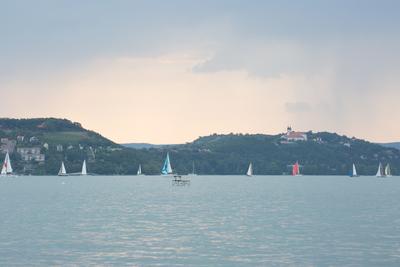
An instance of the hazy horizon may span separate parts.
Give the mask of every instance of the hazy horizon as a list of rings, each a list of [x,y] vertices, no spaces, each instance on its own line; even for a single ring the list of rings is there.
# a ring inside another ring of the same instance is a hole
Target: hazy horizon
[[[162,144],[190,142],[198,137],[216,133],[254,133],[275,134],[284,132],[288,125],[299,131],[328,131],[377,142],[396,142],[400,133],[398,114],[400,71],[400,18],[397,14],[400,6],[398,1],[269,1],[213,1],[189,2],[176,0],[168,1],[49,1],[0,1],[0,32],[3,38],[0,44],[0,90],[3,99],[0,111],[3,117],[25,118],[34,117],[57,117],[79,122],[86,128],[93,130],[118,143],[143,143]]]

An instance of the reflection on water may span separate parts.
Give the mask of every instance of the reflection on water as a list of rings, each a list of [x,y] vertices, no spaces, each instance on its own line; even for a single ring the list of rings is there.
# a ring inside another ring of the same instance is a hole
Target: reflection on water
[[[92,177],[22,177],[0,180],[0,265],[35,265],[39,266],[48,265],[210,266],[279,266],[283,265],[310,266],[400,266],[400,260],[400,191],[400,181],[396,177],[380,180],[367,177],[352,180],[345,177],[280,177],[200,176],[192,177],[190,186],[173,186],[170,179],[163,177]]]

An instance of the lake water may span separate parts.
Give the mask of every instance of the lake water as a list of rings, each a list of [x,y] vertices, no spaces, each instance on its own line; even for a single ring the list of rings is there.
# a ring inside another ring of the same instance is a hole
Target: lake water
[[[242,176],[194,176],[189,187],[172,186],[170,178],[153,176],[135,177],[122,176],[54,177],[32,177],[0,178],[0,266],[97,265],[134,266],[391,266],[400,266],[400,177],[381,179],[370,177],[351,178],[345,177],[312,177],[258,176],[250,178]]]

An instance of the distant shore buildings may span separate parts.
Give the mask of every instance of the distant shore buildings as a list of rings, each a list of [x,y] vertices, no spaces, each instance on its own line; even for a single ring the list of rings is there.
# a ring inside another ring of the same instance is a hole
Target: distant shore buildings
[[[299,132],[293,131],[291,126],[290,126],[286,128],[288,129],[287,130],[286,134],[283,134],[281,138],[283,139],[282,143],[286,143],[299,142],[306,141],[308,140],[307,135],[307,133],[303,132]]]
[[[44,162],[45,160],[45,155],[43,154],[41,154],[41,148],[39,147],[20,147],[22,148],[17,148],[17,153],[19,153],[23,161],[29,161]]]

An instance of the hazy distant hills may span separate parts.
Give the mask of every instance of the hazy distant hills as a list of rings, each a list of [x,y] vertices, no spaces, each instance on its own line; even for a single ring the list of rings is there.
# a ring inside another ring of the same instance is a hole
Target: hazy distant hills
[[[159,148],[163,148],[170,146],[175,146],[177,145],[165,144],[161,145],[157,144],[143,143],[126,143],[121,145],[128,148],[139,149]],[[389,143],[376,143],[378,144],[385,147],[390,148],[395,148],[399,150],[400,150],[400,142],[391,142]]]
[[[158,148],[163,148],[161,147],[170,146],[168,145],[158,145],[147,143],[126,143],[121,145],[127,148],[140,149]]]
[[[130,143],[126,144],[120,144],[123,146],[128,148],[139,149],[159,148],[159,149],[168,147],[173,146],[178,146],[176,145],[166,145],[168,144],[162,145],[158,145],[146,143]],[[394,148],[400,150],[400,142],[393,142],[391,143],[377,143],[377,144],[385,147]]]
[[[381,143],[380,145],[384,146],[385,147],[395,148],[399,150],[400,150],[400,142],[392,142],[390,143]]]
[[[57,174],[62,160],[64,162],[68,172],[79,172],[83,159],[87,160],[88,171],[97,174],[135,174],[140,163],[145,174],[159,174],[162,165],[167,152],[169,152],[173,168],[179,173],[183,174],[191,172],[193,161],[198,174],[244,174],[250,162],[254,163],[254,174],[277,174],[290,173],[290,165],[299,160],[303,174],[348,174],[353,162],[357,165],[360,174],[371,175],[375,174],[379,162],[390,163],[394,174],[400,173],[400,151],[394,148],[385,146],[354,138],[350,138],[333,133],[324,132],[318,133],[306,132],[307,141],[287,142],[282,138],[283,134],[273,135],[258,134],[254,135],[231,134],[225,135],[213,135],[201,137],[189,143],[176,145],[127,144],[119,145],[95,132],[87,130],[79,124],[64,119],[46,118],[38,119],[0,119],[1,151],[10,150],[14,169],[17,173],[34,174]],[[44,156],[44,160],[37,155],[30,155],[30,150],[26,148],[32,148],[34,153],[39,153]]]

